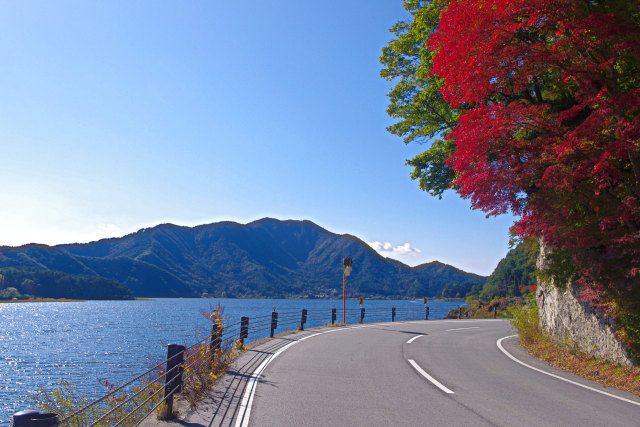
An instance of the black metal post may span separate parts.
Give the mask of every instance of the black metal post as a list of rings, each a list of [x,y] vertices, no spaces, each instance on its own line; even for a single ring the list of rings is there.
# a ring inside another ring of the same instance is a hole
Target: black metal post
[[[278,314],[278,313],[274,311],[271,316],[271,326],[270,337],[272,338],[274,337],[274,333],[277,328]]]
[[[493,316],[495,320],[497,317],[497,306],[495,306],[494,309],[494,316]]]
[[[210,352],[212,358],[221,348],[221,339],[223,331],[221,327],[216,323],[214,322],[212,326],[211,336],[210,341]]]
[[[335,306],[333,309],[332,307],[332,311],[331,320],[332,325],[334,324],[337,318],[337,312]]]
[[[243,345],[244,345],[244,339],[248,338],[249,326],[249,318],[244,316],[241,319],[240,340]]]
[[[392,322],[395,322],[396,312],[396,307],[394,306],[392,306],[392,312],[391,316]]]
[[[363,324],[363,320],[365,316],[365,308],[361,308],[360,311],[360,318],[359,323]]]
[[[40,413],[39,411],[31,410],[19,411],[13,415],[13,427],[30,427],[34,426],[51,427],[59,426],[58,414],[52,413]]]
[[[304,331],[304,326],[307,320],[307,311],[306,309],[302,309],[300,325],[299,331]]]
[[[459,306],[458,311],[458,319],[461,319],[461,306]]]
[[[170,417],[173,413],[173,396],[181,391],[184,356],[185,347],[177,344],[168,344],[166,368],[164,395],[164,401],[167,407],[167,413]]]
[[[428,306],[425,306],[425,320],[429,320],[428,319],[430,313],[430,310]]]

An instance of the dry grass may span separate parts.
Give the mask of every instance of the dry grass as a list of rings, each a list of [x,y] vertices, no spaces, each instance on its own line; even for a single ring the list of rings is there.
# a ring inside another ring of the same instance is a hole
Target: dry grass
[[[115,391],[115,385],[105,380],[99,382],[106,387],[108,391],[106,399],[99,403],[70,418],[64,425],[74,427],[83,427],[89,425],[100,427],[112,426],[118,421],[123,426],[135,426],[140,421],[161,401],[162,395],[157,393],[161,386],[157,384],[151,384],[144,381],[140,384],[124,390]],[[59,385],[50,392],[42,389],[29,394],[28,398],[42,413],[57,413],[60,421],[76,413],[79,409],[87,407],[90,401],[87,397],[79,394],[76,387],[62,380]]]
[[[197,345],[186,350],[185,355],[183,381],[180,396],[188,402],[193,410],[197,403],[204,398],[241,352],[247,350],[240,341],[224,341],[222,337],[225,326],[223,314],[224,308],[219,304],[208,312],[203,310],[202,314],[216,325],[218,333],[217,337],[211,337],[212,341],[218,341],[218,347],[212,347],[208,340],[202,341]]]
[[[548,363],[554,367],[566,371],[609,387],[626,391],[640,396],[640,367],[627,367],[593,357],[571,346],[558,344],[540,330],[538,322],[537,308],[525,306],[512,310],[513,316],[512,323],[519,333],[521,346],[531,355]]]

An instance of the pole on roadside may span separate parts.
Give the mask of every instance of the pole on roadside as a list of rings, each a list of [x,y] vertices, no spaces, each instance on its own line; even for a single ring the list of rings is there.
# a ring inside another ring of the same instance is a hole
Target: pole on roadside
[[[343,324],[346,324],[346,275],[343,271]]]
[[[352,257],[344,257],[343,260],[343,323],[346,324],[346,278],[351,274],[352,268]]]

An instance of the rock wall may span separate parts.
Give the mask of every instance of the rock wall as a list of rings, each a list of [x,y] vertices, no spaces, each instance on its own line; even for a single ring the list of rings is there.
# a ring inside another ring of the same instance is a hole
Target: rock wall
[[[576,296],[576,289],[570,283],[563,292],[552,283],[545,283],[538,279],[536,295],[538,305],[540,325],[545,332],[553,337],[560,343],[570,343],[588,354],[623,365],[632,366],[633,364],[626,352],[623,345],[614,335],[615,324],[614,320],[604,315],[593,307],[587,302],[580,301]],[[538,270],[545,267],[547,262],[546,257],[547,249],[541,244],[540,254],[537,261]]]

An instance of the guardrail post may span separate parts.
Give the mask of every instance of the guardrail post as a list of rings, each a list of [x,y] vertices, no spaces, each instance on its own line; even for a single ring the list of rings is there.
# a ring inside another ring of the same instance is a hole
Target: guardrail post
[[[394,322],[395,322],[396,312],[396,307],[394,306],[392,306],[391,321]]]
[[[430,313],[430,310],[428,306],[425,306],[425,320],[429,320],[428,319]]]
[[[361,308],[360,311],[360,316],[359,323],[362,324],[363,322],[363,320],[365,316],[365,308]]]
[[[277,328],[278,314],[277,312],[273,311],[271,315],[271,326],[270,337],[272,338],[274,337],[274,333]]]
[[[173,397],[175,393],[179,393],[181,390],[185,346],[174,344],[168,344],[165,380],[164,399],[167,409],[166,413],[170,416],[173,414]]]
[[[59,425],[58,420],[58,414],[54,413],[41,413],[35,410],[26,410],[15,413],[13,416],[13,427],[33,427],[37,426],[48,427],[54,427]]]
[[[304,324],[306,323],[307,319],[307,311],[306,309],[302,309],[300,325],[299,331],[304,331]]]
[[[244,339],[248,338],[249,324],[249,318],[244,316],[241,319],[240,340],[240,341],[244,346]]]
[[[210,341],[210,352],[212,359],[216,353],[221,349],[221,339],[223,331],[221,327],[216,323],[214,322],[212,326],[211,336]]]
[[[332,325],[334,324],[337,318],[337,312],[335,307],[332,308],[331,321]]]

